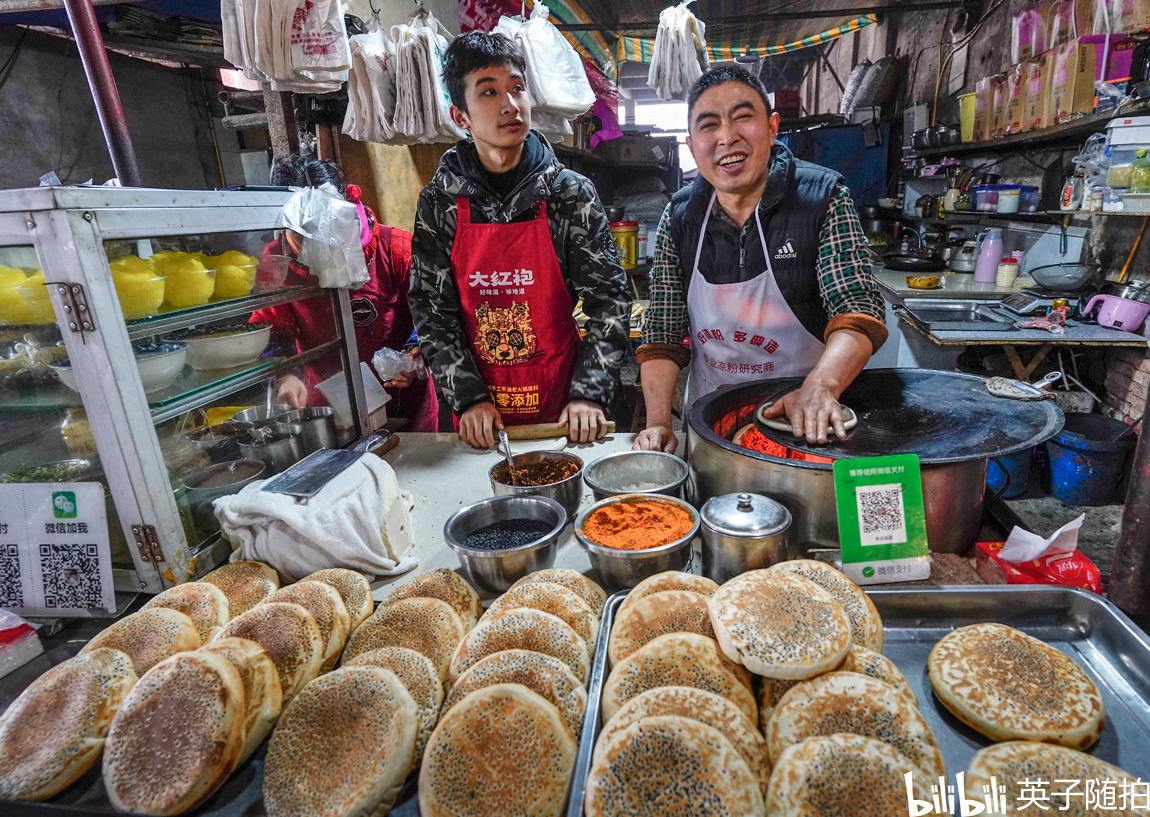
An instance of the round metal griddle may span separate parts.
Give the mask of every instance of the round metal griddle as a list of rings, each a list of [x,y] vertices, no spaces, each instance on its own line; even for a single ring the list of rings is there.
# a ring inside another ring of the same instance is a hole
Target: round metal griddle
[[[1061,410],[1050,401],[1026,403],[992,396],[986,389],[985,378],[963,373],[915,369],[889,370],[864,370],[840,398],[842,403],[853,407],[860,421],[844,440],[832,435],[826,444],[815,444],[757,422],[756,427],[768,438],[791,449],[833,459],[840,459],[910,453],[918,454],[923,465],[949,463],[1006,455],[1035,445],[1055,435],[1064,423]],[[775,401],[801,384],[770,396]]]

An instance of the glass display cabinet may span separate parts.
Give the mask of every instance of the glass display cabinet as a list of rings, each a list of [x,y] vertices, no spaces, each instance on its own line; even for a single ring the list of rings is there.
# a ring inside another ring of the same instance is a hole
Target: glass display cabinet
[[[300,414],[291,415],[274,399],[287,381],[317,409],[329,444],[344,445],[372,431],[383,419],[368,413],[348,291],[320,289],[312,276],[290,266],[273,224],[290,193],[275,191],[192,191],[90,187],[25,189],[0,192],[0,483],[98,483],[104,486],[115,590],[152,592],[202,576],[230,554],[211,509],[211,500],[280,470],[303,456]],[[297,321],[309,315],[305,332]]]

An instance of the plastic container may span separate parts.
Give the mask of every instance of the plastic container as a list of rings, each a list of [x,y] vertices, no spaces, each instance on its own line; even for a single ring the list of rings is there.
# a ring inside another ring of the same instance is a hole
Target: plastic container
[[[1125,208],[1123,197],[1123,188],[1107,187],[1103,191],[1103,201],[1102,208],[1103,212],[1124,212]]]
[[[1075,175],[1066,179],[1060,198],[1060,210],[1066,212],[1076,211],[1080,209],[1085,193],[1085,184],[1083,176],[1079,175]]]
[[[1002,493],[1001,498],[1014,498],[1022,495],[1027,491],[1031,466],[1035,448],[1029,448],[1018,453],[990,460],[987,475],[987,485],[991,491],[998,492],[1006,485],[1006,490]],[[1009,484],[1007,485],[1006,478],[1009,473]],[[1006,468],[1005,473],[999,463]]]
[[[165,301],[174,308],[183,308],[197,306],[207,303],[212,297],[215,287],[215,270],[201,269],[188,269],[169,273],[166,277],[165,294]]]
[[[969,142],[974,141],[975,103],[977,93],[973,93],[962,94],[959,96],[960,108],[960,134],[962,142]]]
[[[1021,188],[1014,185],[1002,185],[998,191],[996,213],[1009,214],[1017,213],[1020,208]]]
[[[640,225],[638,229],[636,257],[637,264],[645,264],[648,259],[648,253],[649,231],[647,225]]]
[[[1027,212],[1032,213],[1038,211],[1040,203],[1040,188],[1035,186],[1025,186],[1020,186],[1020,212]]]
[[[633,269],[637,264],[637,247],[639,227],[638,222],[611,222],[610,226],[618,251],[622,269]]]
[[[1019,263],[1012,257],[1004,257],[999,264],[996,277],[996,285],[999,287],[1013,287],[1019,273]]]
[[[1097,414],[1079,413],[1067,413],[1062,431],[1046,442],[1047,458],[1042,477],[1043,489],[1050,495],[1067,503],[1079,505],[1101,505],[1112,501],[1130,450],[1138,440],[1132,433],[1115,440],[1126,428],[1126,424]]]
[[[1121,195],[1123,211],[1127,212],[1150,213],[1150,192],[1139,193],[1126,191]]]
[[[1136,152],[1136,157],[1133,163],[1127,193],[1150,193],[1150,160],[1145,149],[1141,149]]]
[[[153,277],[113,273],[112,278],[125,320],[149,316],[157,313],[164,300],[167,279],[160,277]]]
[[[981,185],[973,188],[973,206],[975,211],[980,212],[997,212],[999,189],[996,185]]]
[[[1108,171],[1106,184],[1110,187],[1126,188],[1129,184],[1132,168],[1131,164],[1120,164],[1118,165],[1111,165]]]

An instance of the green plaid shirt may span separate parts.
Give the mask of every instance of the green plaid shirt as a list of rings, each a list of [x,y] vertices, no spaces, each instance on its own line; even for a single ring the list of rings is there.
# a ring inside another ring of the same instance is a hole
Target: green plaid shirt
[[[885,322],[885,304],[871,271],[872,263],[867,250],[867,241],[847,187],[840,183],[834,186],[825,220],[819,236],[819,256],[816,268],[822,302],[830,318],[849,313],[864,315]],[[691,271],[683,268],[669,230],[670,204],[659,222],[655,241],[650,281],[650,303],[644,315],[642,342],[680,346],[690,333],[688,321],[684,282]],[[712,214],[734,224],[716,200]],[[753,218],[741,227],[744,231],[757,229]]]

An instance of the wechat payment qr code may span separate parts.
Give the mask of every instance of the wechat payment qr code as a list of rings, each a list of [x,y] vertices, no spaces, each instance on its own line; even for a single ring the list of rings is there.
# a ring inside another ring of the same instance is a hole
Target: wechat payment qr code
[[[861,545],[868,546],[903,543],[907,541],[907,536],[902,485],[897,483],[880,485],[860,486],[856,489]]]

